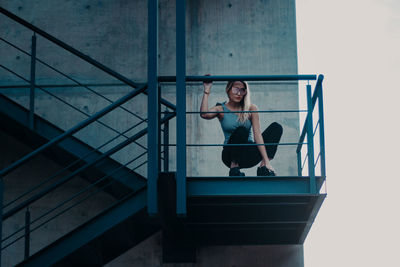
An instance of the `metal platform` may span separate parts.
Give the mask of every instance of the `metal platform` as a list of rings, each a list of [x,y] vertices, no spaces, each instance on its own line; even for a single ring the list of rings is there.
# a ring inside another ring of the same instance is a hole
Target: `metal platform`
[[[166,173],[159,178],[168,180],[159,190],[168,192],[169,197],[160,198],[171,203],[167,205],[170,211],[165,213],[166,217],[164,231],[174,228],[175,234],[189,246],[215,245],[249,245],[272,244],[303,244],[314,220],[327,194],[310,194],[310,177],[297,177],[293,176],[277,177],[187,177],[187,216],[182,218],[174,218],[174,194],[173,190],[175,181],[174,174]],[[317,176],[317,191],[319,192],[325,179]]]
[[[310,177],[284,176],[272,177],[188,177],[188,211],[187,218],[184,222],[185,228],[188,229],[197,244],[211,244],[215,245],[232,244],[240,245],[251,244],[303,244],[309,230],[327,194],[310,194]],[[317,192],[319,192],[324,181],[324,177],[316,177],[317,185]]]

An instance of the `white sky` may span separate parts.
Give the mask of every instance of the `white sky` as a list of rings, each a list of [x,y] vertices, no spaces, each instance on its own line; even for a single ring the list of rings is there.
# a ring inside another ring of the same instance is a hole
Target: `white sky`
[[[400,0],[296,0],[299,68],[299,73],[304,74],[321,73],[325,75],[324,86],[327,171],[327,185],[328,195],[305,242],[305,267],[372,266],[400,266],[400,117],[400,87],[398,78],[400,74]]]

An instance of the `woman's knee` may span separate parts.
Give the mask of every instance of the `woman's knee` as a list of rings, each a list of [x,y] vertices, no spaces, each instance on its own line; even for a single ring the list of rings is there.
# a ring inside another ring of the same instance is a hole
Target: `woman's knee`
[[[282,125],[276,122],[272,122],[274,123],[271,123],[270,127],[271,127],[278,133],[282,134],[283,132],[283,127],[281,126]]]

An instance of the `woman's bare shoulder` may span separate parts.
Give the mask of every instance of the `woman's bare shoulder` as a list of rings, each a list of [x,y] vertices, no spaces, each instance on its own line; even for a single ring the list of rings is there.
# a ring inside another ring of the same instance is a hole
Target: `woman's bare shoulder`
[[[251,104],[249,110],[252,111],[257,111],[258,109],[257,105],[253,104]]]

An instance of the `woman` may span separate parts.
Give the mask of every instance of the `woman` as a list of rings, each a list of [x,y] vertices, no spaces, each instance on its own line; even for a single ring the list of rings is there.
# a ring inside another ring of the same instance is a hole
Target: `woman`
[[[208,98],[211,92],[212,82],[203,82],[204,94],[202,100],[200,111],[200,116],[204,119],[212,119],[218,116],[225,138],[224,144],[250,144],[279,143],[283,130],[281,125],[275,122],[270,125],[265,131],[261,133],[258,110],[257,106],[251,103],[250,98],[250,90],[247,82],[241,81],[229,81],[226,87],[226,91],[229,102],[217,103],[213,108],[208,108]],[[230,167],[229,176],[245,176],[244,173],[240,172],[240,168],[249,168],[254,166],[261,162],[257,170],[257,176],[275,176],[275,171],[270,162],[273,159],[277,149],[277,145],[242,146],[224,146],[222,153],[222,160],[229,169]],[[242,111],[252,111],[247,113]]]

